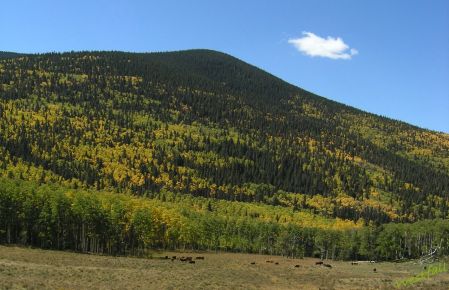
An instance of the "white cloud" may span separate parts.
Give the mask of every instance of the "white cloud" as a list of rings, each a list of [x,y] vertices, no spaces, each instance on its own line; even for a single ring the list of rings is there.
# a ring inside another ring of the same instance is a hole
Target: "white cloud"
[[[325,38],[320,37],[310,32],[303,32],[304,37],[298,38],[293,38],[288,40],[288,42],[301,52],[312,57],[324,57],[334,59],[351,59],[353,55],[359,54],[357,50],[348,46],[340,37],[335,38],[329,36]]]

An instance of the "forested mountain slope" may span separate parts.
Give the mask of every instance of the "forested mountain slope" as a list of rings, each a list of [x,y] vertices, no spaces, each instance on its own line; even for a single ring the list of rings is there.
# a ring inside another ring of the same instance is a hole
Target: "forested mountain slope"
[[[448,217],[449,175],[449,135],[422,129],[405,123],[367,113],[315,95],[285,82],[255,67],[223,53],[206,50],[161,53],[84,52],[19,55],[0,53],[0,174],[10,179],[17,178],[41,183],[58,183],[66,187],[116,191],[151,197],[163,191],[224,200],[267,203],[332,218],[379,223]]]
[[[17,57],[24,56],[24,54],[21,54],[12,52],[0,51],[0,59],[3,58],[12,58]]]

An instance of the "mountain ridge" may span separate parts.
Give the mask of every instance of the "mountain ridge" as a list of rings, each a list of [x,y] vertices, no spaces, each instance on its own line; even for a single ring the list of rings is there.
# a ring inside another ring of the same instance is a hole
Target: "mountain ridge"
[[[40,56],[58,55],[81,54],[112,54],[135,55],[145,56],[152,55],[154,56],[163,55],[163,56],[172,54],[174,55],[179,54],[183,55],[188,54],[201,54],[205,53],[228,58],[230,60],[239,62],[253,69],[257,70],[261,73],[273,78],[292,88],[322,99],[326,101],[334,103],[359,112],[369,114],[379,118],[388,120],[388,121],[401,123],[418,129],[449,135],[449,133],[419,126],[402,120],[380,114],[375,113],[340,102],[328,97],[324,97],[309,90],[304,89],[297,85],[292,84],[287,81],[280,78],[267,71],[245,61],[231,55],[227,53],[211,49],[195,48],[197,49],[190,49],[170,51],[141,52],[137,52],[116,50],[95,50],[91,51],[89,50],[75,51],[53,52],[29,53],[22,53],[6,51],[0,51],[0,58],[8,58]]]

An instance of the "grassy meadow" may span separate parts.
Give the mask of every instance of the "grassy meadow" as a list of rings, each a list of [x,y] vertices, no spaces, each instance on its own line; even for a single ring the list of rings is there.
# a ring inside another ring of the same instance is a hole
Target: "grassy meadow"
[[[228,253],[194,253],[154,252],[149,258],[113,257],[36,249],[0,246],[0,289],[347,289],[393,289],[395,282],[423,273],[424,267],[413,262],[399,263],[361,263],[354,265],[346,261],[328,261],[332,268],[314,265],[318,260],[313,258],[293,259],[277,256]],[[449,272],[444,272],[403,289],[449,289]],[[180,256],[193,256],[194,264],[179,261]],[[177,260],[165,259],[166,254],[170,257],[176,254]],[[196,256],[204,256],[204,260],[196,260]]]

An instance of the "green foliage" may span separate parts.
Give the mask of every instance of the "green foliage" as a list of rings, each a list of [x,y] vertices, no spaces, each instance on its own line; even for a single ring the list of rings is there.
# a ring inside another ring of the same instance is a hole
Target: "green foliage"
[[[112,193],[69,189],[54,185],[39,185],[18,180],[0,179],[0,211],[1,215],[0,234],[0,243],[16,243],[55,249],[68,249],[84,252],[92,252],[113,254],[140,253],[144,250],[152,247],[176,249],[181,248],[273,253],[280,253],[293,256],[304,255],[305,241],[313,242],[313,235],[304,235],[309,229],[297,224],[297,219],[291,217],[289,221],[279,223],[273,215],[277,217],[283,213],[270,206],[255,206],[225,202],[211,204],[209,199],[169,196],[170,201],[151,200]],[[322,232],[332,227],[332,221],[327,224],[318,217],[314,217],[315,226],[320,226]],[[264,214],[259,216],[247,213],[258,209]],[[292,241],[288,249],[283,246]],[[206,210],[210,205],[215,211]]]
[[[401,235],[408,228],[395,228],[389,224],[380,231],[378,225],[392,222],[413,222],[418,220],[448,217],[449,175],[449,135],[421,129],[396,121],[366,113],[311,94],[226,54],[205,50],[194,50],[185,52],[138,54],[111,52],[91,52],[33,55],[0,54],[0,175],[10,180],[27,180],[32,182],[17,185],[7,180],[2,191],[1,233],[3,243],[17,242],[51,248],[112,253],[139,252],[149,247],[199,248],[330,257],[365,257],[390,259],[413,255],[422,250],[396,243],[411,243]],[[54,190],[41,184],[59,184]],[[105,194],[106,190],[129,195]],[[134,199],[129,194],[147,198]],[[359,232],[362,224],[370,225]],[[32,187],[22,191],[19,186]]]
[[[211,51],[194,50],[183,52],[147,54],[133,54],[114,52],[101,52],[6,56],[0,62],[0,152],[0,173],[4,176],[47,182],[60,182],[75,187],[91,187],[150,195],[162,189],[212,198],[292,206],[297,195],[313,202],[296,203],[295,207],[310,208],[328,216],[355,220],[361,218],[381,223],[400,220],[404,221],[447,216],[449,177],[443,169],[449,157],[449,139],[447,135],[426,131],[398,122],[371,115],[314,95],[286,83],[260,70],[227,55]],[[354,200],[346,206],[340,202],[341,197]],[[279,192],[288,193],[280,200]],[[400,136],[400,141],[394,141],[395,135]],[[427,163],[424,156],[432,156]]]
[[[415,258],[430,251],[436,245],[441,246],[441,254],[449,254],[449,224],[448,220],[425,221],[409,224],[388,224],[378,227],[371,226],[362,228],[354,224],[341,225],[330,220],[326,221],[316,216],[312,218],[310,223],[298,223],[300,217],[308,217],[297,213],[290,213],[290,220],[283,216],[278,207],[221,201],[213,204],[214,211],[207,210],[210,199],[172,195],[166,202],[156,199],[152,200],[114,193],[68,189],[57,185],[38,185],[18,180],[0,179],[0,243],[14,243],[54,249],[113,254],[129,254],[140,255],[150,248],[176,249],[217,250],[273,254],[295,257],[312,256],[333,259],[378,259],[387,260],[405,258]],[[260,211],[259,215],[253,215],[254,211]]]

